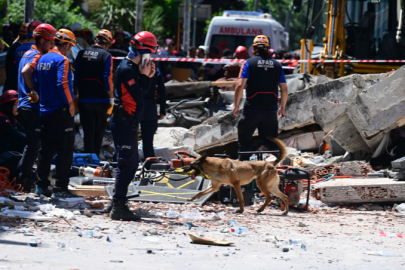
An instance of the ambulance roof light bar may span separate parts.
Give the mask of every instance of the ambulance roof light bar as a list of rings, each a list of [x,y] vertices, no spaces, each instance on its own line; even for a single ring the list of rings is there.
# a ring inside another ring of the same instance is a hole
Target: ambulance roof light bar
[[[223,14],[224,17],[233,17],[252,18],[259,18],[268,19],[272,19],[272,17],[270,14],[261,12],[257,12],[241,11],[235,11],[225,10]]]

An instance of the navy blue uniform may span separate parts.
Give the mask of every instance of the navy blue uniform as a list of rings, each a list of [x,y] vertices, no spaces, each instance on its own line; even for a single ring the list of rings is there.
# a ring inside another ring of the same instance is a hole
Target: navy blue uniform
[[[86,153],[95,153],[99,155],[107,122],[108,115],[107,113],[110,106],[110,101],[108,92],[113,91],[113,74],[112,72],[113,64],[111,55],[99,45],[92,45],[92,46],[79,52],[76,58],[74,66],[75,70],[75,87],[78,87],[79,95],[78,105],[80,113],[80,120],[83,127],[84,135],[84,147]]]
[[[26,137],[23,126],[19,123],[18,123],[16,119],[10,119],[7,115],[0,111],[0,154],[9,151],[15,151],[21,153],[26,145]]]
[[[18,84],[18,68],[16,64],[15,53],[16,49],[22,45],[18,42],[15,42],[15,43],[11,45],[7,53],[6,58],[6,63],[5,67],[6,75],[6,81],[4,86],[3,91],[12,90],[17,90]]]
[[[121,205],[125,204],[128,187],[129,183],[133,180],[139,164],[138,155],[138,129],[139,121],[143,111],[144,106],[143,93],[149,88],[148,83],[150,80],[146,75],[140,74],[138,65],[134,64],[130,59],[124,58],[118,67],[116,73],[115,90],[114,94],[115,98],[115,106],[110,121],[110,125],[113,136],[118,162],[113,201],[114,205]]]
[[[271,58],[266,52],[255,56],[245,61],[242,66],[239,77],[247,79],[246,94],[246,99],[242,116],[238,124],[239,151],[250,151],[258,149],[251,149],[252,145],[252,136],[257,127],[259,134],[259,138],[264,145],[270,150],[277,150],[277,148],[271,141],[267,140],[267,137],[277,138],[278,132],[278,116],[277,118],[279,96],[278,98],[278,84],[286,82],[282,66],[279,62]],[[238,160],[248,160],[250,155],[240,155]]]
[[[144,93],[144,108],[140,123],[141,127],[143,146],[143,153],[145,159],[149,157],[155,157],[155,154],[153,146],[153,139],[158,127],[158,118],[156,102],[158,94],[160,102],[160,115],[166,115],[166,89],[164,84],[163,77],[161,73],[159,68],[157,68],[154,76],[150,80],[150,86],[148,90]],[[148,170],[151,164],[147,164]]]

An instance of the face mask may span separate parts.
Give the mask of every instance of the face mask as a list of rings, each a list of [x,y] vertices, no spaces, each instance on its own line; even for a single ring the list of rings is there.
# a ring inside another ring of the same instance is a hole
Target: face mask
[[[130,58],[136,58],[138,54],[135,50],[131,49],[132,50],[128,53],[127,57]]]

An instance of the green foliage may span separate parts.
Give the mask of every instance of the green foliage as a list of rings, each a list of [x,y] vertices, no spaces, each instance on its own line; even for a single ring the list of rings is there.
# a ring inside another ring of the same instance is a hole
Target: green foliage
[[[163,16],[163,8],[160,6],[154,6],[154,7],[150,9],[148,8],[144,9],[142,30],[151,32],[155,35],[158,40],[164,38],[164,32],[165,28],[163,24],[164,17]]]
[[[289,50],[295,50],[300,48],[300,41],[304,35],[306,18],[307,8],[307,1],[303,1],[301,11],[300,13],[291,13],[290,29],[289,36],[290,37],[289,44]],[[286,17],[288,10],[292,10],[292,0],[259,0],[259,9],[265,12],[269,12],[275,20],[276,20],[280,23],[285,27]],[[246,0],[247,3],[246,10],[254,10],[254,0]]]
[[[133,32],[135,22],[136,18],[136,0],[103,0],[101,7],[98,12],[95,16],[96,21],[99,23],[100,27],[113,30],[121,28],[127,31]]]
[[[86,19],[80,12],[80,8],[78,7],[72,9],[71,7],[74,0],[61,0],[57,1],[53,0],[41,0],[35,2],[34,19],[50,24],[56,28],[65,25],[69,26],[78,21],[85,28],[89,28],[94,32],[98,31],[96,25],[92,22]],[[25,0],[14,0],[10,1],[9,18],[10,22],[20,24],[24,22],[24,14]],[[1,0],[0,5],[3,8],[5,0]],[[6,19],[4,17],[0,22],[4,23]]]

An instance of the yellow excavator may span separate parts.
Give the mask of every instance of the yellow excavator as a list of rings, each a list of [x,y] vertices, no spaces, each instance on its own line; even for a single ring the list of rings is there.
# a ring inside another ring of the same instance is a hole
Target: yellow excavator
[[[405,60],[405,38],[402,33],[403,21],[403,0],[312,0],[312,7],[312,19],[301,42],[301,59],[314,60]],[[332,78],[336,78],[355,73],[381,73],[397,69],[405,63],[338,63],[323,62],[319,63],[301,63],[295,72],[299,73],[322,74]]]

